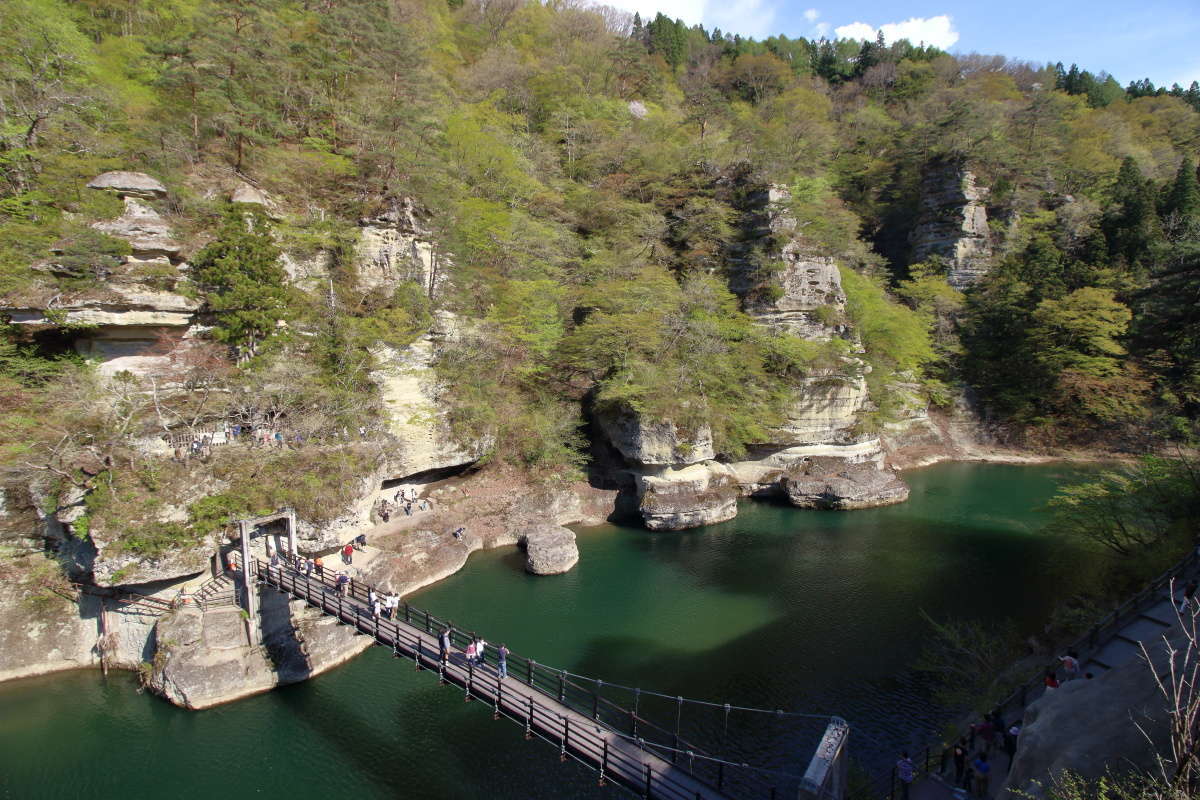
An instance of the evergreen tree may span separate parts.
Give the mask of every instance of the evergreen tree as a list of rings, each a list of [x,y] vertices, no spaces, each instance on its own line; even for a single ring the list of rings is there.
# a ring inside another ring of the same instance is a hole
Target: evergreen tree
[[[1145,263],[1151,257],[1151,249],[1157,244],[1161,234],[1154,201],[1152,184],[1143,178],[1141,172],[1133,158],[1127,156],[1122,163],[1112,191],[1113,204],[1105,214],[1104,225],[1110,253],[1115,257],[1122,258],[1127,266],[1132,268]]]
[[[1184,158],[1178,169],[1174,180],[1167,190],[1162,209],[1164,217],[1173,215],[1178,223],[1186,224],[1200,219],[1200,184],[1197,180],[1196,165],[1188,158]]]
[[[279,321],[287,316],[288,293],[285,287],[286,276],[280,264],[280,251],[272,237],[268,219],[261,209],[239,205],[228,208],[214,241],[199,251],[191,262],[194,278],[216,318],[213,334],[218,340],[238,347],[242,355],[254,355],[259,344],[275,332]]]

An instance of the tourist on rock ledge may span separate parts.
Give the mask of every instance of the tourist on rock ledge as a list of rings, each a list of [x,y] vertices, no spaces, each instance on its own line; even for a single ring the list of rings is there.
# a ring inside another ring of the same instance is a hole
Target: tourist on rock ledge
[[[353,556],[354,548],[352,544],[348,543],[341,549],[343,563],[349,565],[353,563]]]

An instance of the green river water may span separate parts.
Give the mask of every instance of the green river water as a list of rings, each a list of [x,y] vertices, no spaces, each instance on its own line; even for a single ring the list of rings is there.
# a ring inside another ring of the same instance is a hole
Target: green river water
[[[656,533],[617,525],[581,530],[579,565],[567,575],[537,578],[523,574],[522,557],[514,548],[475,554],[462,572],[409,598],[411,602],[547,664],[610,681],[720,702],[840,715],[852,723],[852,750],[865,764],[887,763],[897,749],[925,741],[945,719],[911,669],[926,631],[921,609],[938,618],[1012,619],[1029,632],[1042,626],[1056,598],[1088,579],[1073,548],[1038,532],[1046,516],[1041,509],[1058,483],[1080,475],[1076,467],[945,464],[906,474],[913,493],[904,505],[847,513],[797,511],[786,506],[746,501],[735,521],[686,532]],[[138,695],[130,674],[80,671],[0,684],[0,798],[595,798],[625,796],[618,788],[596,789],[594,776],[574,764],[560,764],[553,747],[524,740],[512,722],[492,720],[488,709],[376,647],[341,668],[297,685],[199,713],[182,711],[148,695]],[[809,755],[803,734],[793,732],[797,756],[793,769],[801,771]]]

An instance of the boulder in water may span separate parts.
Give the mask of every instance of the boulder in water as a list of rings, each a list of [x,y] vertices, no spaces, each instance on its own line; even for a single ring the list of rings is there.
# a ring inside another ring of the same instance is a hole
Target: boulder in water
[[[909,488],[896,474],[868,464],[844,465],[835,471],[828,469],[815,458],[788,471],[783,480],[783,487],[791,504],[800,508],[828,510],[852,510],[901,503],[908,498]]]
[[[574,532],[564,527],[549,523],[537,523],[528,528],[523,535],[526,552],[526,570],[532,574],[543,575],[559,574],[568,571],[578,562],[579,553]]]

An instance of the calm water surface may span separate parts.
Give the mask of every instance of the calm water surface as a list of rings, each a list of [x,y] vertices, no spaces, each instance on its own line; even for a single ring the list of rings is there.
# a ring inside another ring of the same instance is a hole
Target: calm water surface
[[[887,762],[896,749],[924,741],[944,720],[911,667],[927,630],[921,610],[937,618],[1012,619],[1029,632],[1042,626],[1056,598],[1089,580],[1076,551],[1042,534],[1043,505],[1059,482],[1079,477],[1076,467],[949,464],[909,473],[912,496],[906,505],[851,513],[811,512],[745,501],[736,521],[687,532],[657,533],[617,526],[586,529],[580,536],[581,563],[567,575],[537,578],[522,573],[522,557],[514,548],[475,554],[463,571],[409,599],[538,661],[586,675],[719,702],[841,715],[851,722],[853,750],[866,763]],[[577,766],[560,764],[550,745],[524,741],[512,722],[493,722],[488,709],[376,648],[338,669],[302,684],[203,712],[186,712],[135,691],[132,676],[84,671],[0,684],[0,798],[595,798],[624,796],[617,789],[596,789],[593,776]],[[803,732],[779,729],[774,734],[794,738],[798,771],[808,756]]]

